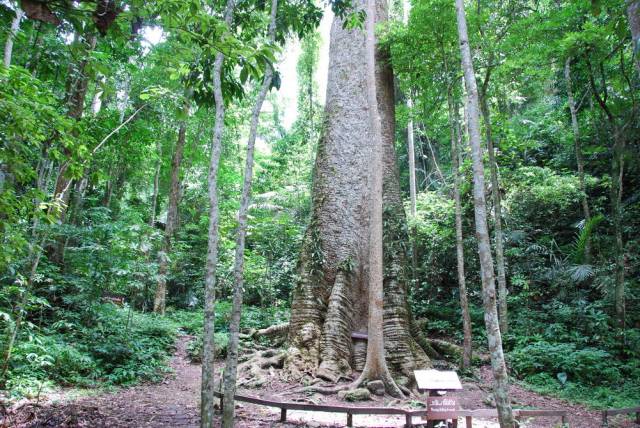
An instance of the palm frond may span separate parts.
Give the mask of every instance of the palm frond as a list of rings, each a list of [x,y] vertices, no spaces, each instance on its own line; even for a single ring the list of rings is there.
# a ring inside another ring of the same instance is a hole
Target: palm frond
[[[577,226],[581,229],[576,234],[575,240],[572,245],[571,258],[576,265],[583,265],[585,261],[585,254],[588,243],[597,226],[604,220],[604,215],[598,214],[590,219],[589,221],[583,221]]]

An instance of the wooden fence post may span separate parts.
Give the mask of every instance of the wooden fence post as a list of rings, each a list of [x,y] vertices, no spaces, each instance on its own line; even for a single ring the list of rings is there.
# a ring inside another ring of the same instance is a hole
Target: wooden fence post
[[[347,427],[353,427],[353,415],[351,413],[347,413]]]
[[[608,421],[608,415],[606,410],[602,411],[602,427],[607,427],[609,426]]]
[[[466,428],[472,428],[472,416],[466,416],[465,420],[466,422]]]
[[[280,422],[286,422],[287,413],[287,409],[285,408],[281,408]]]
[[[405,417],[405,426],[406,428],[410,428],[413,426],[412,419],[412,415],[410,414],[406,414]]]

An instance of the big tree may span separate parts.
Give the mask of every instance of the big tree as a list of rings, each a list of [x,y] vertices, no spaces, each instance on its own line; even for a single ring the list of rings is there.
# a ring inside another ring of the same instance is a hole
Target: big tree
[[[294,376],[313,375],[335,382],[355,369],[363,370],[367,349],[358,333],[367,333],[369,310],[369,254],[371,219],[369,210],[372,190],[369,180],[374,136],[368,118],[367,82],[365,47],[365,34],[361,29],[345,27],[343,19],[336,17],[331,28],[328,78],[325,111],[325,128],[318,146],[313,182],[313,203],[311,220],[306,233],[299,260],[299,278],[293,293],[290,325],[287,367]],[[383,151],[383,169],[377,172],[383,175],[384,283],[383,338],[387,364],[394,374],[410,378],[414,369],[429,366],[429,360],[411,333],[412,319],[408,303],[407,247],[408,237],[393,143],[395,118],[393,77],[386,51],[378,47],[376,53],[376,87]],[[385,21],[387,14],[385,2],[377,0],[377,22]],[[369,337],[380,332],[368,332]]]

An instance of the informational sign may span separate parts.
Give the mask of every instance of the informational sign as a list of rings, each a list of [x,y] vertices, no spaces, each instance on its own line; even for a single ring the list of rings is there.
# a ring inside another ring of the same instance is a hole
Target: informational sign
[[[454,371],[426,370],[416,370],[414,373],[419,391],[423,392],[426,391],[444,391],[463,390],[462,385],[456,372]]]
[[[458,402],[456,397],[439,396],[439,397],[433,396],[435,397],[427,397],[427,419],[429,420],[452,419],[457,417]]]

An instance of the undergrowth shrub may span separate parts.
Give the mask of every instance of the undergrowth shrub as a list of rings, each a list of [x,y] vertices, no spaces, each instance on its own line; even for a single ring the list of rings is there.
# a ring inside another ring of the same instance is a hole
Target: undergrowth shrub
[[[203,342],[202,337],[200,334],[187,345],[187,355],[190,361],[201,364],[203,355]],[[229,337],[227,333],[215,333],[214,338],[214,349],[216,358],[226,358],[227,352]]]
[[[538,341],[513,351],[509,354],[511,366],[517,375],[526,379],[543,373],[563,379],[566,374],[566,379],[588,385],[605,385],[616,384],[622,380],[622,374],[619,366],[608,352],[595,348],[576,349],[575,343],[551,343],[544,341]]]

